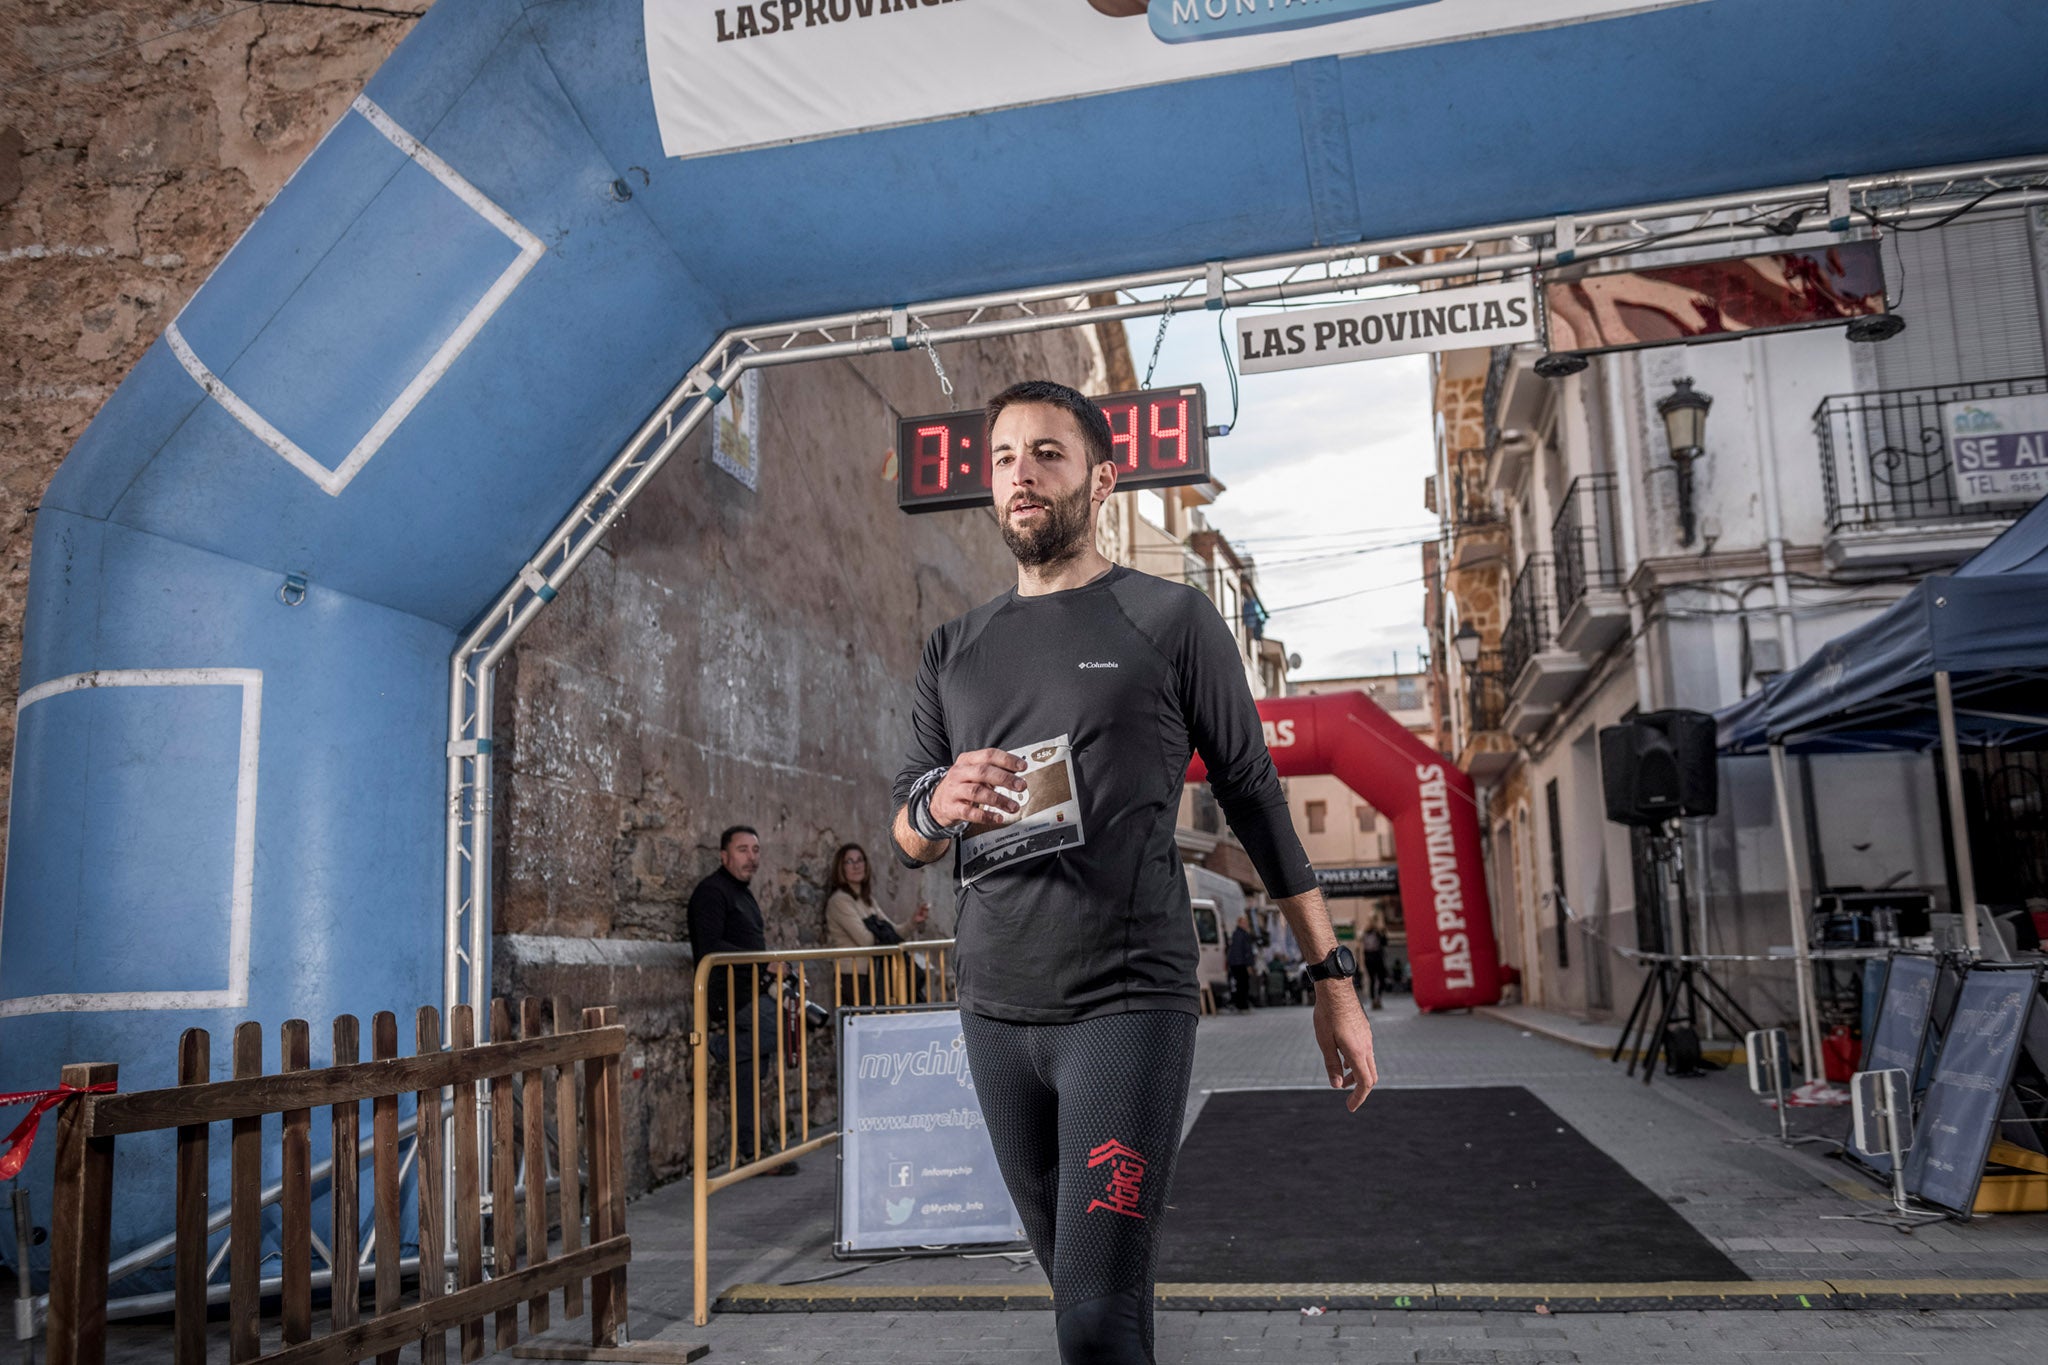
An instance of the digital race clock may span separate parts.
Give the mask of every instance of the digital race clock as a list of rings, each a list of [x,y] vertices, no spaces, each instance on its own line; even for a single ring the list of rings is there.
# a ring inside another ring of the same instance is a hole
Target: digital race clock
[[[1118,468],[1118,491],[1204,482],[1210,478],[1207,443],[1205,393],[1199,385],[1112,395],[1094,400],[1104,413],[1112,433],[1112,459]],[[900,509],[916,514],[988,505],[992,500],[986,418],[979,409],[899,420],[896,449]]]

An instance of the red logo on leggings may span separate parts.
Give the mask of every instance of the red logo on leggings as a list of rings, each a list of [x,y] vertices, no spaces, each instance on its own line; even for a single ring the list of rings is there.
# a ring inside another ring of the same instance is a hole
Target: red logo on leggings
[[[1105,1210],[1141,1220],[1145,1217],[1139,1210],[1141,1186],[1147,1160],[1136,1151],[1116,1140],[1110,1140],[1090,1151],[1088,1165],[1090,1170],[1107,1165],[1109,1170],[1103,1197],[1092,1200],[1086,1211]]]

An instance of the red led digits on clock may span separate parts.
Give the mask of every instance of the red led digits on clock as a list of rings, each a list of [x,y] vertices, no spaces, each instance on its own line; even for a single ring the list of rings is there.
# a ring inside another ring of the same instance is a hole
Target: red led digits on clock
[[[1134,475],[1139,471],[1140,421],[1136,402],[1102,406],[1102,410],[1112,434],[1111,457],[1121,474]]]
[[[1209,465],[1205,430],[1205,395],[1197,385],[1121,393],[1094,399],[1103,415],[1111,437],[1110,459],[1117,469],[1119,487],[1128,490],[1184,484],[1207,478]],[[947,511],[988,505],[993,488],[986,417],[978,409],[941,414],[905,416],[896,422],[896,478],[898,505],[907,512]]]
[[[917,427],[911,457],[911,484],[914,495],[925,496],[945,492],[950,483],[951,431],[946,424]]]
[[[1184,397],[1170,400],[1154,400],[1149,403],[1150,469],[1167,470],[1186,466],[1189,458],[1188,425],[1188,400]],[[1173,426],[1167,427],[1161,425],[1162,411],[1172,409],[1175,417]],[[1167,453],[1169,444],[1173,447],[1172,454]]]

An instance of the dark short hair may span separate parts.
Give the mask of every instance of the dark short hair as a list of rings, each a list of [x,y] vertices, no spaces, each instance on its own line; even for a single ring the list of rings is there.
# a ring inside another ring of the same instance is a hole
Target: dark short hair
[[[986,420],[991,435],[1000,413],[1008,406],[1020,403],[1041,403],[1061,408],[1074,416],[1083,433],[1089,469],[1112,458],[1112,433],[1106,417],[1095,403],[1075,389],[1051,380],[1028,380],[1011,385],[990,399],[986,406]]]
[[[722,853],[728,848],[735,837],[742,834],[753,835],[758,839],[758,831],[750,825],[740,824],[728,827],[721,832],[719,842],[719,848]]]

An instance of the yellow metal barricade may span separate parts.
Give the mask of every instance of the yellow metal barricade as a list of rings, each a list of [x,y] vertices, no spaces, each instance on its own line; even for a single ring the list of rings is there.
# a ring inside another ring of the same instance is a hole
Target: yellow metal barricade
[[[829,948],[707,955],[695,964],[692,1032],[694,1319],[698,1326],[708,1323],[708,1218],[710,1194],[837,1141],[839,1127],[813,1133],[813,1091],[833,1080],[810,1045],[808,1016],[814,1006],[901,1006],[952,1001],[956,983],[951,969],[952,939],[865,948]],[[713,1045],[709,987],[718,978],[728,1007],[722,1035],[730,1139],[723,1169],[713,1174],[709,1107]],[[763,1092],[769,1076],[763,1028],[773,1029],[774,1112],[764,1117]],[[741,1104],[751,1105],[753,1140],[749,1152],[736,1150]],[[739,1057],[738,1033],[732,1026],[742,1010],[750,1012],[751,1056]],[[811,990],[812,964],[822,964],[831,981],[829,992]],[[798,1020],[793,1030],[784,1021],[789,1011]]]

